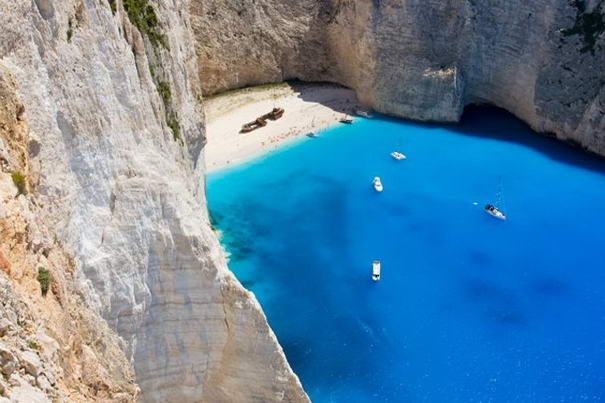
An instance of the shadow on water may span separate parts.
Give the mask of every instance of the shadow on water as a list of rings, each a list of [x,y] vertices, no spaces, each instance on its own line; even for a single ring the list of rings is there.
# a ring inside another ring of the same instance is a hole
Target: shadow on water
[[[464,135],[515,143],[541,153],[547,157],[555,161],[595,172],[599,174],[605,175],[605,158],[585,151],[584,149],[574,144],[566,142],[544,134],[540,134],[534,131],[526,124],[507,111],[496,107],[471,105],[466,108],[460,122],[451,124],[437,123],[429,123],[413,121],[407,121],[408,124],[422,128],[441,129],[445,127],[450,131]],[[400,118],[381,116],[382,119],[400,123]]]
[[[465,281],[464,286],[465,292],[472,306],[480,310],[486,320],[495,322],[503,325],[516,326],[527,325],[527,319],[525,311],[519,298],[513,293],[498,285],[483,280],[475,279]]]
[[[484,269],[490,266],[494,265],[493,257],[488,253],[481,250],[472,250],[468,255],[468,262],[471,267],[482,268]]]
[[[542,276],[544,277],[537,278],[532,282],[531,287],[535,294],[540,297],[549,297],[554,298],[558,297],[567,296],[572,293],[571,287],[569,283],[554,277],[546,275]]]
[[[529,126],[511,114],[499,108],[482,106],[470,106],[466,109],[459,125],[455,126],[452,130],[461,134],[514,142],[533,149],[556,161],[596,172],[605,175],[605,158],[587,152],[582,148],[555,138],[551,136],[541,135],[532,130]]]

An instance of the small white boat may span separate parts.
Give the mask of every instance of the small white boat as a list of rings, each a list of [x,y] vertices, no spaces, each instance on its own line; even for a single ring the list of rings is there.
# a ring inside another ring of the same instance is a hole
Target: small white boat
[[[342,118],[341,117],[340,122],[343,123],[347,124],[351,124],[353,123],[353,119],[349,116],[346,116]]]
[[[373,180],[373,185],[374,189],[378,192],[382,192],[383,190],[383,185],[382,185],[380,177],[375,177]]]
[[[485,212],[498,219],[502,220],[506,220],[506,217],[504,213],[494,206],[490,204],[489,204],[484,207]]]
[[[373,115],[368,111],[361,110],[357,110],[356,113],[359,116],[364,117],[369,119],[373,118]]]
[[[307,137],[314,138],[318,137],[317,133],[315,132],[310,132],[306,134]]]
[[[499,183],[498,190],[496,196],[496,200],[495,204],[488,204],[484,207],[484,211],[493,217],[502,220],[506,220],[506,216],[501,209],[503,205],[503,184],[501,178]]]
[[[372,264],[372,280],[375,282],[379,281],[381,276],[381,262],[377,260],[374,260]]]
[[[399,161],[400,160],[405,160],[407,157],[403,154],[397,151],[395,151],[390,154],[392,157],[394,159]]]

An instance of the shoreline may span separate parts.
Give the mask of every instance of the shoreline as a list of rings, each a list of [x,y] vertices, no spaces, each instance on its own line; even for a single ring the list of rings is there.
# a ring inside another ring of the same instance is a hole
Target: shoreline
[[[235,90],[213,96],[204,100],[206,112],[207,144],[205,148],[206,172],[211,173],[249,161],[301,138],[311,131],[319,131],[341,124],[339,120],[347,116],[353,117],[354,112],[363,107],[358,101],[353,90],[335,84],[281,83]],[[240,133],[241,126],[271,111],[275,107],[285,109],[283,117],[274,121],[268,120],[267,125],[248,133]]]

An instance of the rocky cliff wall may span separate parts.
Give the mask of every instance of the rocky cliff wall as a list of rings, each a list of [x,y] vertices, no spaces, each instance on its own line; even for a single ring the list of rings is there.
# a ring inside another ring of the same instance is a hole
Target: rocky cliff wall
[[[73,269],[66,280],[94,315],[101,315],[121,339],[126,361],[133,363],[143,402],[307,401],[306,395],[292,372],[255,298],[241,287],[228,270],[221,249],[209,223],[204,192],[204,163],[201,151],[204,143],[204,126],[196,59],[193,50],[186,0],[106,0],[21,0],[0,3],[0,65],[14,83],[16,98],[20,104],[19,121],[28,127],[27,141],[7,153],[16,165],[7,168],[7,172],[21,170],[36,206],[35,219],[48,229],[43,238],[56,240],[72,261]]]
[[[243,86],[292,79],[336,82],[353,88],[364,103],[383,113],[420,120],[457,121],[467,104],[486,103],[507,109],[540,132],[551,133],[579,144],[593,152],[605,155],[605,38],[605,0],[481,0],[312,0],[292,1],[262,0],[192,0],[191,5],[192,23],[196,39],[196,50],[205,94]]]
[[[19,101],[16,78],[0,63],[0,400],[23,403],[61,401],[134,402],[139,394],[133,379],[132,367],[121,348],[123,344],[100,316],[87,307],[75,288],[73,259],[56,235],[39,216],[43,208],[30,181],[35,172],[30,166],[28,154],[29,130],[24,105]]]

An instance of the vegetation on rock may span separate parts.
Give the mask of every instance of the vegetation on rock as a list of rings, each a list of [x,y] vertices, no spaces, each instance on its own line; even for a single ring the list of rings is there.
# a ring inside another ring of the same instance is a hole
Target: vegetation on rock
[[[577,13],[574,26],[568,29],[561,30],[564,36],[582,35],[583,46],[580,50],[582,53],[589,52],[594,56],[597,39],[605,32],[605,16],[603,10],[605,4],[605,0],[600,0],[598,4],[593,8],[591,12],[587,12],[587,7],[586,0],[571,0],[570,4],[577,9]],[[599,45],[599,50],[602,48]]]
[[[29,348],[35,350],[40,350],[41,347],[40,346],[38,343],[32,340],[31,340],[27,342]]]
[[[18,191],[17,196],[22,194],[25,195],[27,194],[27,186],[25,177],[19,172],[13,172],[11,176],[13,182]]]
[[[123,6],[131,23],[137,27],[141,33],[146,35],[153,46],[157,47],[158,45],[162,46],[168,50],[168,46],[165,35],[158,30],[159,26],[159,22],[157,16],[153,7],[148,0],[123,0]]]
[[[37,279],[40,285],[42,296],[46,296],[47,293],[50,286],[51,279],[51,275],[49,271],[44,268],[40,267],[39,266],[38,271]]]
[[[178,119],[178,115],[174,112],[170,111],[170,102],[172,94],[171,93],[170,86],[167,82],[163,81],[157,81],[157,88],[165,108],[166,114],[166,121],[168,126],[171,130],[175,141],[180,139],[180,125]],[[154,69],[151,70],[153,73]]]
[[[166,49],[169,49],[165,35],[159,31],[159,22],[153,6],[149,2],[149,0],[124,0],[123,5],[124,9],[128,15],[130,22],[137,27],[142,34],[146,35],[149,40],[155,49],[160,45]],[[150,63],[149,68],[163,103],[166,116],[166,123],[171,130],[175,141],[180,139],[180,126],[177,113],[170,109],[171,92],[169,83],[159,80],[156,75],[156,67]],[[109,0],[113,10],[115,6],[115,0]]]
[[[157,84],[157,88],[160,95],[165,106],[167,105],[171,98],[171,92],[170,87],[168,83],[164,81],[159,81]]]
[[[72,18],[69,18],[68,23],[67,37],[67,41],[70,42],[73,35],[73,22]]]
[[[173,134],[173,137],[175,141],[180,140],[180,125],[177,119],[176,114],[171,114],[167,119],[167,123]]]

